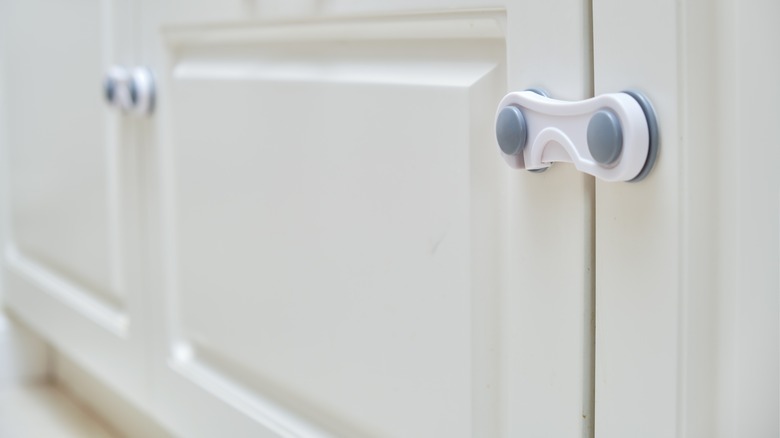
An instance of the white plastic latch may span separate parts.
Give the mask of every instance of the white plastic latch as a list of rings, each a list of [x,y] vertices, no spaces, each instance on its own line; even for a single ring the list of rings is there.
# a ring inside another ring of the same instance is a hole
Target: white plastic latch
[[[511,92],[501,100],[496,117],[496,134],[501,155],[512,168],[535,170],[544,170],[554,162],[570,162],[579,170],[607,181],[639,181],[649,173],[656,159],[658,147],[658,133],[656,119],[651,105],[643,95],[632,91],[606,94],[582,101],[569,102],[552,99],[536,91]]]

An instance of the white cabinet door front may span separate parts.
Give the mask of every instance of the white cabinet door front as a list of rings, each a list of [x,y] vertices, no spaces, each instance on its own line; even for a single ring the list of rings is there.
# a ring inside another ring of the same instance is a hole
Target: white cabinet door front
[[[687,436],[698,437],[777,437],[780,433],[780,374],[780,322],[779,305],[780,176],[776,169],[780,154],[775,133],[770,128],[780,117],[778,106],[780,65],[775,43],[780,39],[780,3],[760,0],[685,1],[595,0],[594,5],[594,67],[597,94],[632,88],[642,90],[653,102],[659,119],[661,144],[657,166],[647,179],[636,185],[597,184],[596,255],[597,259],[596,430],[599,438]]]
[[[562,99],[586,98],[590,82],[587,2],[561,1],[541,6],[519,1],[495,10],[473,1],[450,13],[435,2],[391,11],[364,5],[358,10],[337,1],[298,9],[236,7],[234,21],[209,23],[209,2],[187,6],[174,4],[162,15],[160,107],[163,257],[159,314],[166,335],[157,346],[156,394],[163,417],[181,436],[355,436],[406,437],[590,436],[592,432],[592,278],[592,180],[563,165],[541,175],[509,170],[498,155],[492,124],[498,100],[509,90],[541,85]],[[555,21],[558,36],[546,37],[546,20]],[[557,9],[568,9],[568,16],[556,17]]]
[[[2,30],[6,53],[5,71],[7,128],[5,157],[8,171],[10,227],[4,253],[7,299],[10,309],[83,365],[134,395],[139,393],[142,372],[140,349],[143,344],[132,316],[140,308],[134,282],[139,276],[133,269],[134,244],[137,240],[133,182],[134,160],[131,127],[104,105],[101,87],[103,74],[109,63],[128,61],[131,47],[129,43],[130,7],[123,2],[67,1],[63,2],[16,1],[2,2]]]

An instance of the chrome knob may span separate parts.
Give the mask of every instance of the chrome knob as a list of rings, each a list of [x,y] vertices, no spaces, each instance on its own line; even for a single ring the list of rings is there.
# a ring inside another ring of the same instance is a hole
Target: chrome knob
[[[116,108],[125,109],[130,108],[130,98],[127,87],[130,80],[130,75],[127,69],[121,66],[112,66],[107,70],[104,81],[104,98],[109,105]]]
[[[138,115],[148,115],[153,112],[155,104],[155,86],[153,76],[150,69],[146,67],[137,67],[130,69],[120,66],[112,66],[107,71],[104,81],[103,88],[104,98],[109,105],[115,108]]]
[[[131,79],[129,83],[129,94],[132,111],[139,115],[149,115],[153,113],[155,105],[156,93],[154,79],[151,70],[146,67],[136,67],[131,72]]]

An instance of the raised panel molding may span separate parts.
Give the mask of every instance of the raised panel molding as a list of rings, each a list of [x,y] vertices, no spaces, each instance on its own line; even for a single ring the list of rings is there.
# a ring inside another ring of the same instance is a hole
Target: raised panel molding
[[[169,355],[180,384],[192,385],[257,420],[258,426],[283,436],[291,431],[310,436],[496,436],[499,428],[498,321],[504,169],[494,150],[492,121],[495,104],[505,91],[502,14],[478,13],[424,18],[374,20],[263,28],[169,29],[168,132],[165,204],[173,208],[166,221],[169,318],[172,322]]]
[[[94,296],[79,285],[70,281],[66,278],[53,273],[47,268],[24,256],[13,246],[8,246],[5,252],[5,262],[8,268],[7,275],[17,276],[20,280],[34,285],[38,293],[46,294],[52,299],[76,312],[96,325],[120,338],[127,336],[128,324],[128,317],[123,311]],[[9,293],[16,299],[17,290],[11,289]],[[19,296],[20,300],[25,298]]]
[[[121,127],[106,113],[99,93],[103,65],[115,51],[110,38],[114,31],[109,23],[109,6],[77,1],[68,5],[45,5],[40,2],[11,2],[6,7],[7,18],[5,31],[11,41],[25,41],[25,44],[8,44],[6,72],[8,82],[20,85],[8,88],[6,98],[12,110],[8,112],[8,149],[6,157],[10,162],[8,178],[9,239],[19,252],[53,273],[80,285],[85,292],[115,307],[121,307],[127,291],[123,284],[122,176]],[[41,35],[42,29],[57,34],[57,39]],[[51,78],[51,65],[57,65],[57,81]],[[46,15],[40,12],[48,7]]]

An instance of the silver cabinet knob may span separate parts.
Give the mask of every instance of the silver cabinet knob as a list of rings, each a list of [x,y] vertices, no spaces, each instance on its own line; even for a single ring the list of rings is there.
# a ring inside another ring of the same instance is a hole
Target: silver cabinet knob
[[[130,101],[128,83],[129,85],[130,77],[129,71],[124,67],[120,66],[112,66],[107,70],[104,81],[104,96],[108,104],[113,107],[125,110],[130,108]]]
[[[122,111],[140,115],[148,115],[153,112],[156,100],[154,79],[150,69],[146,67],[137,67],[130,69],[120,66],[112,66],[107,71],[104,81],[104,97],[109,105]]]
[[[606,181],[639,181],[648,175],[656,159],[658,150],[658,128],[653,108],[647,99],[639,93],[631,91],[606,94],[582,101],[569,102],[552,99],[535,90],[507,94],[502,100],[496,115],[496,135],[501,155],[510,167],[535,171],[545,169],[555,162],[572,162],[577,169]]]
[[[131,72],[131,79],[129,85],[130,100],[133,112],[139,115],[149,115],[153,113],[155,105],[156,93],[154,79],[151,70],[146,67],[136,67]]]

